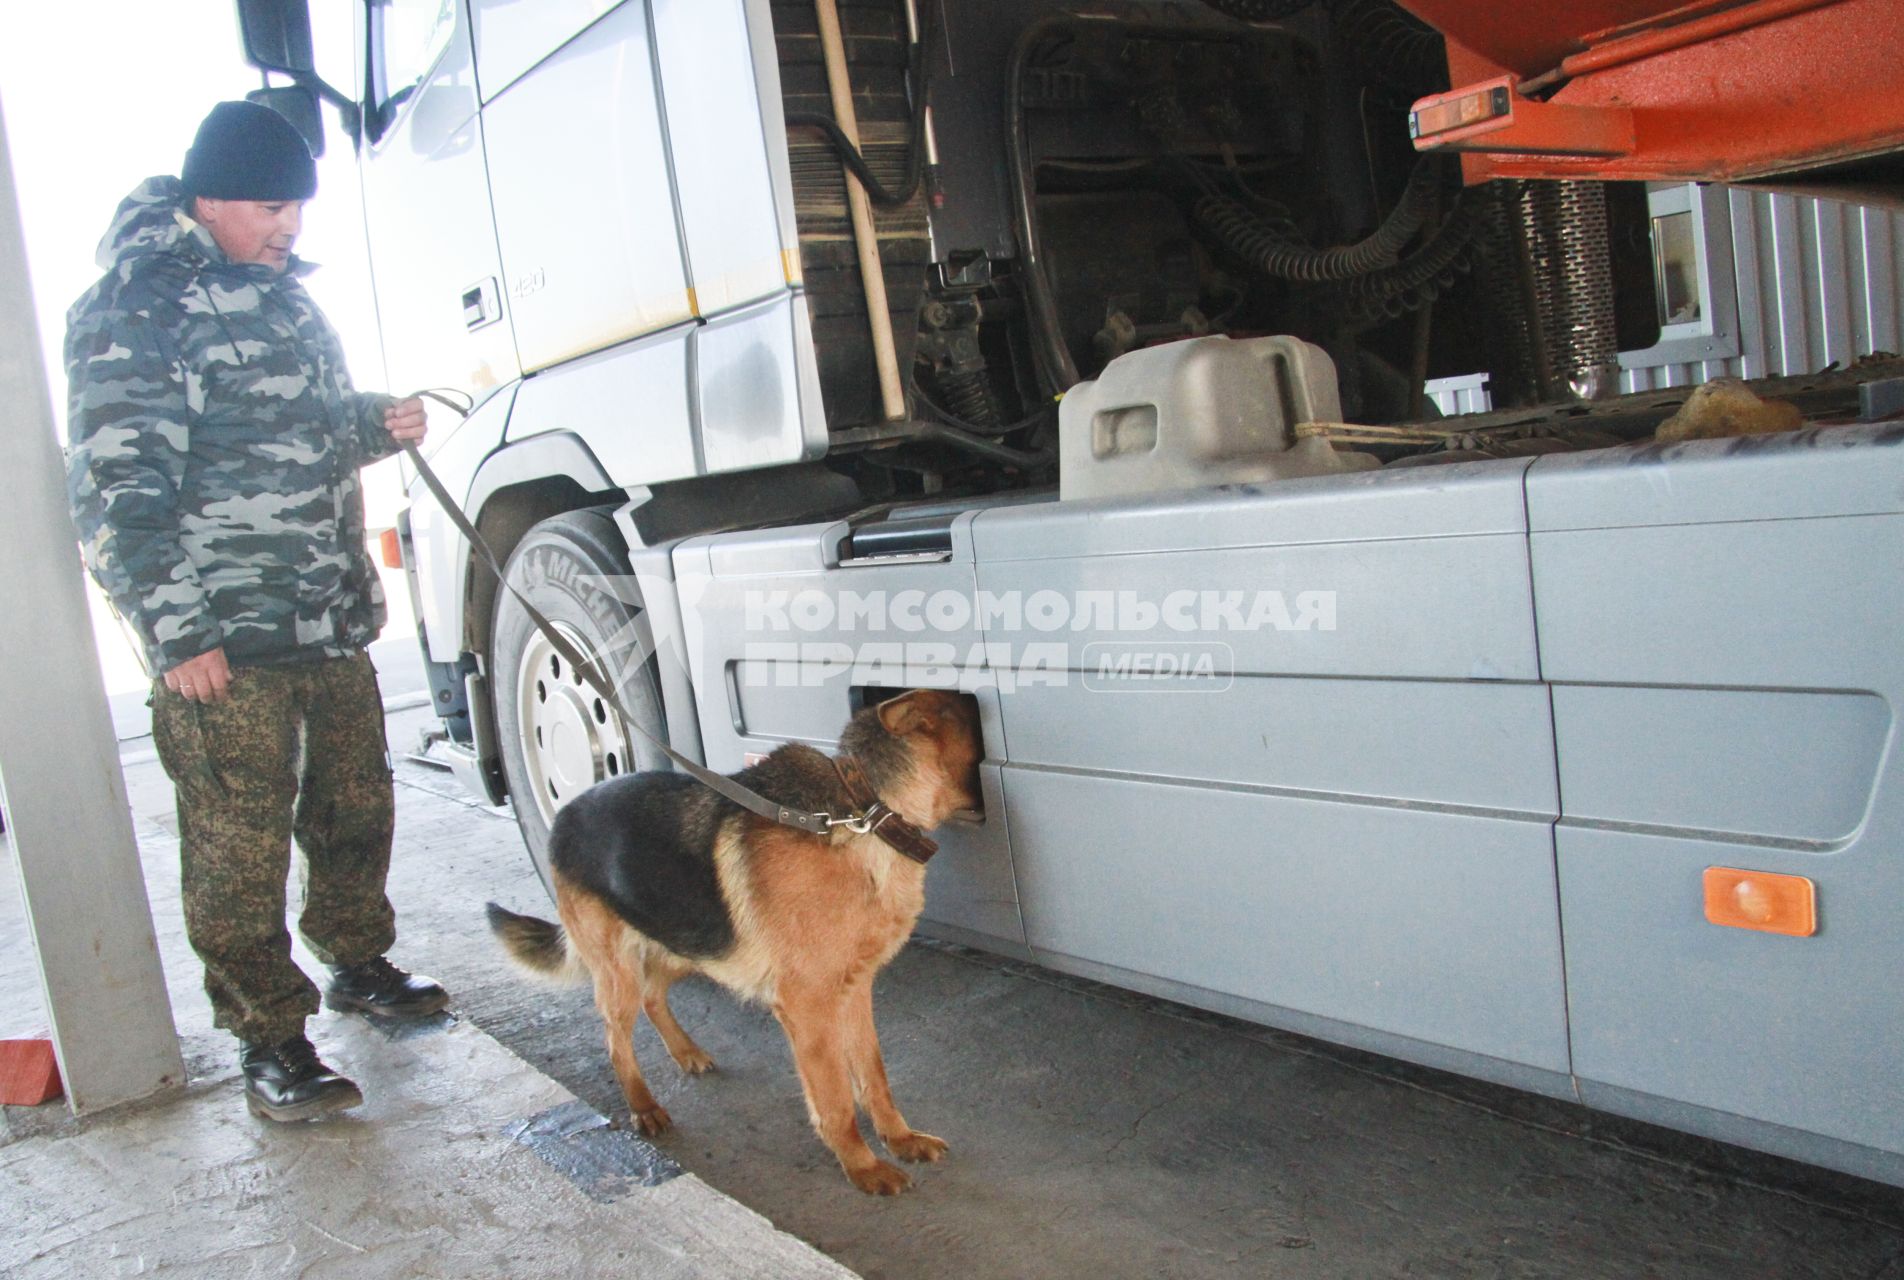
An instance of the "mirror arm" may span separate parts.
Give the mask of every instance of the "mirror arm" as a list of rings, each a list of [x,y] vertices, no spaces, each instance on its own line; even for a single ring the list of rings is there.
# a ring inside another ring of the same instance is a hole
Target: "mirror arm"
[[[360,138],[362,127],[362,114],[360,104],[313,73],[301,72],[293,75],[294,82],[317,93],[321,99],[328,102],[338,110],[342,127],[348,136],[355,142]]]

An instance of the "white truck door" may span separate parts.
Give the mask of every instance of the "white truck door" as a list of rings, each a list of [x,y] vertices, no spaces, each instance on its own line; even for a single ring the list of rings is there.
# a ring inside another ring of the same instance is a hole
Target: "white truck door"
[[[365,214],[389,384],[396,391],[448,385],[479,396],[520,376],[490,206],[472,43],[463,5],[430,0],[387,0],[368,8],[366,141],[360,160]]]
[[[689,323],[694,317],[663,132],[647,13],[638,0],[616,6],[487,100],[483,115],[498,238],[509,279],[519,352],[524,370],[540,370],[615,344]]]
[[[689,5],[660,0],[564,0],[537,6],[480,0],[474,4],[484,129],[496,226],[522,369],[542,375],[526,384],[509,427],[510,440],[558,429],[580,435],[617,484],[632,485],[797,461],[825,451],[824,421],[797,268],[784,149],[768,146],[783,133],[770,25],[763,7],[730,0]]]

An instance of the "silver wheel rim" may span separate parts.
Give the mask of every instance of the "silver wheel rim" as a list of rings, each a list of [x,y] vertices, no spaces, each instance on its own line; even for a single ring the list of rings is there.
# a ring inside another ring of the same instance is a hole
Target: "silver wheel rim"
[[[520,757],[524,763],[531,792],[545,827],[563,804],[599,781],[635,769],[628,733],[620,717],[579,675],[540,632],[533,635],[521,658],[516,679],[517,717]],[[597,653],[572,627],[556,622],[559,633],[594,665],[601,666]]]

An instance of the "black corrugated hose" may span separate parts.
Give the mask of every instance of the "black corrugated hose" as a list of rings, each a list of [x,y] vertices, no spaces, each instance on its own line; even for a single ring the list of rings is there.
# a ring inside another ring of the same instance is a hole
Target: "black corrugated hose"
[[[1466,258],[1477,231],[1477,221],[1465,204],[1457,204],[1420,251],[1403,260],[1347,285],[1352,304],[1350,319],[1368,321],[1403,315],[1432,301],[1471,265]]]
[[[1397,204],[1376,231],[1355,244],[1318,249],[1289,237],[1285,229],[1266,221],[1253,211],[1201,181],[1205,193],[1194,204],[1195,217],[1226,248],[1270,278],[1300,283],[1344,282],[1359,279],[1396,264],[1400,252],[1420,230],[1433,204],[1441,174],[1437,157],[1419,159]]]

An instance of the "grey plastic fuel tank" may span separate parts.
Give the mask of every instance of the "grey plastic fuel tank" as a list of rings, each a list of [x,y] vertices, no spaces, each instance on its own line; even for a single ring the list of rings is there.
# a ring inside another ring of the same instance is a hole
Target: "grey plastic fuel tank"
[[[1552,683],[1562,816],[1556,833],[1576,1074],[1587,1102],[1895,1182],[1904,1182],[1904,1002],[1897,985],[1904,968],[1904,760],[1896,748],[1895,710],[1904,694],[1904,428],[1896,425],[1551,456],[1534,463],[1527,488],[1542,669]],[[1709,924],[1700,886],[1709,865],[1806,877],[1816,884],[1819,929],[1807,938]]]
[[[1324,439],[1294,435],[1297,422],[1341,420],[1341,407],[1334,363],[1320,347],[1289,336],[1237,340],[1213,336],[1169,343],[1119,355],[1094,379],[1070,388],[1060,405],[1060,490],[1065,500],[1183,490],[1203,486],[1332,473],[1373,467],[1374,459],[1335,451]]]

